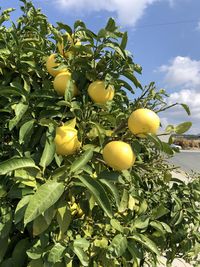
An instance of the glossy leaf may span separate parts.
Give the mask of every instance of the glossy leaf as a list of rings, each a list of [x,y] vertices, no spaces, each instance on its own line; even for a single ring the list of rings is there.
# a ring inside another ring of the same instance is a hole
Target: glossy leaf
[[[153,241],[146,236],[142,234],[136,233],[134,233],[134,235],[128,238],[131,239],[132,239],[138,242],[144,246],[149,250],[156,254],[156,255],[160,255],[160,254],[156,245]]]
[[[94,148],[92,148],[87,150],[79,157],[79,158],[72,163],[71,168],[71,172],[74,173],[79,170],[83,167],[89,162],[87,161],[90,161],[93,155],[93,152]]]
[[[22,168],[38,168],[35,164],[35,163],[32,159],[28,158],[14,158],[10,159],[0,163],[0,175],[3,175],[9,172]]]
[[[191,128],[192,124],[192,122],[186,122],[182,123],[175,127],[175,132],[178,134],[182,134],[186,132]]]
[[[92,194],[98,203],[105,212],[109,217],[112,217],[112,210],[111,206],[110,201],[106,192],[102,185],[96,180],[85,175],[86,176],[77,176],[78,179],[82,182],[84,186],[88,188],[88,189]]]
[[[25,212],[24,221],[25,226],[28,223],[32,221],[44,212],[55,203],[57,202],[57,201],[61,196],[64,191],[64,185],[55,181],[47,181],[47,182],[39,187],[35,194],[31,197]]]
[[[52,248],[49,253],[48,257],[48,261],[55,264],[56,263],[60,261],[65,250],[65,246],[61,245],[60,243],[56,243]]]
[[[127,248],[127,241],[126,237],[121,234],[119,234],[115,236],[112,241],[108,248],[107,253],[107,254],[109,258],[113,258],[122,256],[125,252]]]

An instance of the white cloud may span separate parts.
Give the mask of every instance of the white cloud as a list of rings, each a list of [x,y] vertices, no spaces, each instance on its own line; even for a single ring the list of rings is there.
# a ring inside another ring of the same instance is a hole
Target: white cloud
[[[188,105],[190,107],[193,119],[197,119],[200,120],[200,92],[199,92],[195,90],[184,89],[178,92],[175,92],[171,94],[168,100],[168,103],[171,104],[176,102],[180,103],[184,103]],[[179,112],[174,116],[179,115],[180,110],[179,108]]]
[[[200,20],[197,25],[196,30],[200,31]]]
[[[173,86],[180,86],[196,88],[196,87],[200,86],[200,61],[194,60],[188,57],[177,56],[172,60],[171,60],[170,64],[166,65],[162,65],[158,70],[165,73],[165,81],[168,85]]]
[[[192,121],[193,125],[190,131],[192,133],[200,133],[200,72],[200,61],[194,60],[188,57],[184,57],[178,56],[171,60],[168,65],[164,65],[159,68],[160,71],[164,73],[164,80],[168,88],[169,87],[177,87],[177,91],[171,93],[167,101],[169,105],[175,103],[184,103],[188,105],[191,111],[191,116],[188,117],[181,106],[177,106],[163,113],[163,117],[164,125],[169,124],[176,124],[180,123],[184,121]]]
[[[71,0],[55,0],[55,3],[56,1],[58,7],[63,9],[66,10],[72,10],[79,13],[97,11],[105,11],[112,12],[116,13],[120,24],[124,25],[135,26],[136,22],[142,17],[147,7],[158,1],[165,1],[163,0],[109,0],[75,0],[77,1]],[[170,4],[172,0],[168,0]]]

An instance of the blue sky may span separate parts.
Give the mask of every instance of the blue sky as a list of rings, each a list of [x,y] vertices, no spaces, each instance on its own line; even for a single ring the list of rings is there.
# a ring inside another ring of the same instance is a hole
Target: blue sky
[[[134,56],[134,61],[143,66],[143,74],[139,78],[143,84],[147,84],[151,81],[155,81],[158,87],[165,88],[170,95],[168,102],[170,103],[177,102],[189,104],[192,114],[189,118],[181,108],[175,108],[162,115],[162,122],[164,125],[171,124],[177,124],[185,120],[189,120],[193,122],[193,126],[190,132],[195,133],[200,133],[200,33],[200,0],[98,0],[32,0],[37,7],[41,7],[43,12],[47,15],[50,22],[54,24],[59,21],[72,25],[75,20],[80,19],[84,21],[91,30],[97,31],[104,26],[109,17],[114,17],[123,30],[128,32],[129,39],[128,44],[128,48]],[[0,5],[3,9],[9,7],[16,7],[17,11],[13,14],[15,19],[19,14],[19,9],[20,1],[14,0],[0,0]]]

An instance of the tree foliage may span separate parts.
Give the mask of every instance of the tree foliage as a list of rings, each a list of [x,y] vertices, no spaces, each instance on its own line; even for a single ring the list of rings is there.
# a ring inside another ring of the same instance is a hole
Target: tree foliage
[[[153,82],[143,88],[137,77],[142,72],[142,68],[134,62],[132,56],[126,49],[127,33],[120,32],[113,19],[109,19],[107,25],[97,33],[91,32],[82,21],[76,21],[72,27],[62,23],[52,26],[44,15],[29,2],[22,0],[22,14],[15,23],[10,18],[11,9],[3,11],[0,18],[0,204],[0,267],[10,266],[58,266],[157,266],[160,255],[166,255],[169,264],[176,257],[181,257],[188,261],[195,260],[198,265],[197,257],[200,250],[199,215],[200,180],[198,176],[187,184],[173,178],[166,157],[176,153],[170,146],[171,138],[167,144],[154,135],[149,135],[144,139],[139,139],[128,131],[127,120],[132,111],[140,107],[146,107],[158,113],[170,108],[166,102],[167,93],[162,89],[157,90]],[[135,164],[131,170],[118,172],[108,168],[102,158],[102,148],[109,140],[122,140],[128,142],[137,156]],[[60,67],[66,66],[70,70],[80,92],[76,98],[67,89],[64,97],[57,95],[53,88],[52,78],[47,72],[45,65],[46,57],[53,53],[57,53],[57,60],[61,63]],[[56,127],[63,123],[74,123],[74,118],[82,146],[80,151],[71,156],[63,157],[56,154],[54,140]],[[89,84],[98,79],[104,80],[115,87],[115,99],[106,105],[98,105],[93,103],[88,96],[87,91]],[[64,43],[64,49],[72,52],[70,57],[64,58],[58,52],[57,43],[62,41],[66,31],[75,38],[81,41],[81,45],[77,46]],[[182,133],[190,128],[190,122],[175,126],[168,126],[165,133],[177,132]],[[188,113],[189,109],[185,104],[181,104]]]

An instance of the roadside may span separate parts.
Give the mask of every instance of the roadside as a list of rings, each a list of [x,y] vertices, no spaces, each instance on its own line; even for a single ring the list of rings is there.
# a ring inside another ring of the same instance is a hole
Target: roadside
[[[180,153],[176,153],[173,157],[168,160],[171,164],[175,166],[180,167],[181,170],[189,173],[196,172],[200,172],[200,151],[196,150],[180,150]]]

